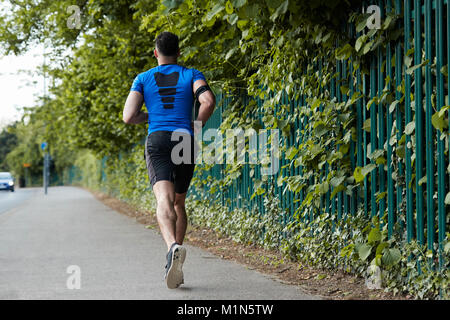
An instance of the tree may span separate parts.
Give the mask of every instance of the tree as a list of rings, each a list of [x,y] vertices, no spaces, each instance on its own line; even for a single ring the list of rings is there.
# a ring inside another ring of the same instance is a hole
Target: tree
[[[5,160],[8,153],[11,152],[18,142],[17,136],[13,133],[12,132],[16,127],[17,126],[17,122],[15,123],[10,125],[3,129],[0,133],[0,171],[9,171],[9,168]]]

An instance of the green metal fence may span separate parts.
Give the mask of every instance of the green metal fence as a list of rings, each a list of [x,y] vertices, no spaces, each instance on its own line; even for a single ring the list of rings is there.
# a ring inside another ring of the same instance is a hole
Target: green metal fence
[[[369,143],[372,150],[383,149],[386,153],[386,164],[380,163],[364,180],[363,187],[349,195],[340,191],[336,197],[330,197],[331,189],[321,200],[321,211],[330,213],[339,219],[346,215],[353,215],[360,207],[369,216],[387,216],[388,232],[391,238],[396,222],[402,223],[407,242],[415,239],[422,244],[426,244],[430,250],[443,250],[442,245],[448,230],[450,206],[445,204],[445,198],[449,192],[450,178],[448,135],[441,138],[441,133],[433,124],[433,116],[448,104],[448,63],[450,59],[449,41],[450,33],[450,6],[448,0],[392,0],[362,2],[363,8],[375,3],[381,10],[381,20],[391,11],[404,17],[398,21],[398,29],[403,28],[403,36],[400,41],[393,41],[387,45],[386,50],[380,49],[370,57],[370,74],[362,74],[360,70],[353,71],[352,59],[337,62],[336,70],[338,77],[331,82],[330,93],[339,101],[346,101],[357,91],[365,96],[353,106],[356,117],[356,139],[352,140],[350,148],[350,159],[353,169],[375,163],[374,159],[369,159]],[[264,213],[263,198],[259,196],[251,198],[255,188],[254,181],[261,178],[258,170],[252,170],[252,166],[245,164],[240,177],[230,186],[210,196],[218,199],[232,210],[239,207],[258,210],[260,214]],[[287,212],[283,222],[288,221],[305,197],[305,192],[294,193],[285,190],[285,186],[278,187],[276,182],[278,175],[268,178],[273,185],[282,207]],[[205,128],[218,128],[222,121],[222,116],[230,99],[219,96],[221,103]],[[383,100],[367,109],[367,103],[374,97],[382,97],[385,87],[401,102],[391,105]],[[224,178],[224,164],[219,164],[201,174],[204,181]],[[287,146],[297,145],[301,135],[302,125],[307,119],[296,120],[294,131],[297,135],[282,139]],[[284,175],[302,175],[302,167],[283,166],[289,163],[284,154],[280,158],[280,167]],[[284,94],[283,104],[289,104],[292,112],[306,104],[306,97],[302,94],[299,99],[291,100]],[[353,26],[348,26],[344,29],[356,39],[359,35]],[[394,148],[404,154],[404,162],[393,156]],[[349,86],[348,95],[342,93],[340,87],[344,80]],[[370,133],[364,130],[363,125],[370,120]],[[420,64],[424,65],[412,70],[407,68]],[[263,101],[257,99],[257,104],[261,108]],[[323,177],[329,168],[325,165]],[[411,146],[415,141],[415,153]],[[392,136],[396,142],[391,143]]]

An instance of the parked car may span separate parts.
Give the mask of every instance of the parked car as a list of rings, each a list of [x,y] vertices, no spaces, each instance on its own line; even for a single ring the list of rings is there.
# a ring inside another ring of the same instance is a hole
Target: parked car
[[[12,192],[14,192],[14,179],[11,173],[9,172],[0,172],[0,190],[9,190]]]

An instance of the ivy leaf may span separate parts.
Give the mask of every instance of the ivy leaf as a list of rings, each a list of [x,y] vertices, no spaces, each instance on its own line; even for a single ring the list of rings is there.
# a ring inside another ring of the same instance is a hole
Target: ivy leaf
[[[411,66],[412,62],[413,59],[411,59],[413,58],[407,55],[406,56],[405,54],[404,61],[405,66],[409,68]]]
[[[384,255],[383,253],[382,260],[383,264],[389,267],[394,265],[398,263],[401,259],[401,254],[400,250],[396,248],[391,248],[393,249],[388,249],[384,250]]]
[[[354,171],[353,177],[354,176],[356,182],[358,183],[364,180],[365,176],[363,175],[361,171],[361,167],[356,167]]]
[[[367,23],[367,21],[368,17],[366,17],[358,23],[356,27],[356,31],[359,32],[360,32],[366,27]]]
[[[381,255],[384,249],[389,246],[389,243],[387,242],[381,242],[377,247],[376,251],[376,255]]]
[[[342,177],[334,177],[330,180],[330,184],[334,187],[336,188],[342,184],[345,180],[345,176],[340,176]]]
[[[367,119],[364,121],[362,129],[365,131],[370,133],[371,129],[371,119],[369,119],[371,118]]]
[[[229,50],[225,57],[225,60],[229,60],[230,57],[234,55],[232,54],[235,54],[239,49],[238,47],[234,47],[230,50]]]
[[[445,244],[444,248],[444,252],[446,253],[450,252],[450,241],[449,241]]]
[[[370,256],[372,250],[372,246],[371,246],[367,244],[363,244],[358,247],[358,254],[361,260],[364,261]]]
[[[220,4],[216,4],[211,10],[211,11],[208,12],[206,16],[206,21],[210,21],[213,18],[223,10],[226,8],[224,6]]]
[[[422,67],[429,63],[429,60],[428,59],[423,62],[412,67],[409,67],[406,71],[407,74],[410,75],[417,69]]]
[[[389,108],[389,113],[390,113],[394,112],[396,107],[399,102],[399,100],[396,100],[392,102]]]
[[[440,72],[446,77],[448,77],[448,65],[446,65],[442,67],[441,68]]]
[[[169,9],[173,9],[179,6],[182,2],[182,0],[164,0],[166,1],[162,1],[162,3],[165,7]]]
[[[357,183],[362,182],[369,172],[370,173],[374,168],[375,170],[376,166],[375,164],[369,164],[364,167],[357,167],[355,168],[353,176],[354,176],[355,180]]]
[[[291,146],[286,152],[286,157],[287,159],[292,160],[298,152],[300,150],[295,147],[296,146]]]
[[[322,195],[327,193],[329,190],[329,186],[328,182],[325,181],[325,182],[319,185],[319,191]]]
[[[367,156],[370,160],[375,160],[384,155],[384,150],[382,149],[379,149],[375,150]]]
[[[372,47],[372,46],[374,42],[373,40],[365,44],[363,51],[363,53],[364,55],[368,53]]]
[[[358,38],[356,41],[355,45],[355,49],[358,53],[359,52],[362,46],[365,42],[367,40],[367,36],[365,35],[363,35],[359,37]]]
[[[336,49],[335,51],[335,55],[336,59],[341,60],[346,60],[350,58],[353,50],[353,47],[349,44],[347,43],[344,47]]]
[[[382,29],[385,30],[389,28],[389,26],[391,23],[393,19],[393,17],[391,16],[387,16],[383,24]]]
[[[405,130],[404,132],[408,135],[411,135],[413,132],[415,128],[415,122],[414,120],[410,122],[406,125]]]
[[[317,280],[322,280],[326,278],[328,276],[325,274],[318,274],[316,277]]]
[[[282,174],[279,174],[278,178],[277,179],[277,186],[280,187],[283,185],[284,179],[282,178],[284,178]]]
[[[232,14],[234,9],[233,6],[230,1],[227,1],[225,5],[225,9],[227,13],[227,14],[231,15]]]
[[[233,25],[237,22],[239,17],[238,16],[238,15],[234,13],[232,14],[228,17],[228,22],[232,25]]]
[[[432,125],[441,132],[443,132],[444,129],[448,127],[448,124],[446,120],[445,122],[445,109],[443,108],[448,108],[450,106],[443,107],[440,111],[436,112],[432,115]]]
[[[427,177],[425,174],[425,176],[421,178],[418,182],[419,187],[420,186],[424,183],[427,183]]]
[[[448,192],[445,198],[444,203],[450,205],[450,192]]]
[[[233,0],[233,5],[235,8],[239,8],[246,4],[247,2],[247,0]]]
[[[334,188],[330,196],[331,199],[333,199],[337,193],[342,191],[346,190],[345,186],[341,185],[337,186],[339,187]]]
[[[274,21],[280,16],[285,14],[288,8],[289,2],[289,0],[285,0],[287,1],[284,1],[270,17],[271,20]]]
[[[378,227],[374,227],[370,232],[368,236],[368,241],[369,243],[373,243],[377,242],[381,240],[381,232],[379,228]]]

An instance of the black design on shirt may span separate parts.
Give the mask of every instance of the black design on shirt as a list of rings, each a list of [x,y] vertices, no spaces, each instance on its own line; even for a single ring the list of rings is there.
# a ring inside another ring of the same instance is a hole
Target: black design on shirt
[[[179,72],[174,72],[167,75],[159,72],[154,72],[154,76],[157,86],[160,87],[159,91],[163,104],[164,109],[173,109],[174,106],[173,103],[175,99],[174,97],[176,93],[176,86],[178,82],[179,78]]]

